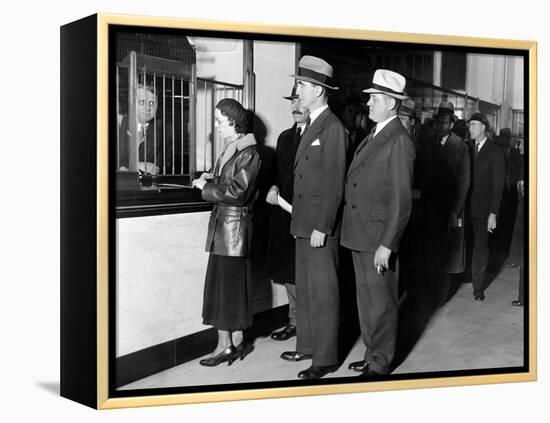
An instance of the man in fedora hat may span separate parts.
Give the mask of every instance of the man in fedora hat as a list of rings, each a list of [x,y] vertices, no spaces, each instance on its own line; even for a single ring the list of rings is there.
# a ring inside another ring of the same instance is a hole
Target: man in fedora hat
[[[291,214],[279,207],[278,195],[290,204],[293,196],[294,172],[294,162],[298,146],[309,116],[309,110],[301,106],[294,85],[291,95],[282,98],[290,101],[291,109],[294,125],[280,134],[277,141],[276,151],[275,180],[267,195],[266,202],[277,207],[272,208],[268,253],[269,263],[268,261],[267,276],[275,282],[284,284],[287,294],[289,305],[288,324],[282,329],[271,334],[271,338],[278,341],[284,341],[296,335],[296,297],[295,274],[295,239],[290,233]]]
[[[488,239],[488,234],[493,232],[497,226],[497,220],[504,186],[505,170],[504,157],[502,151],[487,135],[490,128],[488,120],[483,113],[477,112],[469,118],[470,146],[473,167],[471,191],[469,205],[474,243],[472,257],[472,271],[473,293],[475,301],[485,301],[485,276],[489,256]]]
[[[345,179],[347,137],[344,126],[327,106],[327,89],[337,89],[331,81],[333,69],[325,60],[311,56],[305,56],[300,59],[298,75],[293,75],[296,81],[300,105],[308,109],[310,118],[308,126],[301,138],[294,164],[294,186],[292,219],[290,231],[296,238],[296,282],[297,334],[296,351],[286,351],[280,357],[291,362],[312,359],[312,366],[298,373],[299,378],[316,379],[336,370],[338,366],[339,289],[337,276],[340,227],[340,213]]]
[[[408,97],[404,93],[406,81],[403,76],[390,70],[378,69],[374,75],[372,87],[363,91],[371,95],[368,103],[370,119],[376,122],[376,128],[359,144],[347,173],[341,239],[341,245],[351,250],[356,278],[357,304],[362,337],[366,348],[363,359],[350,364],[349,369],[359,372],[366,376],[386,374],[390,372],[395,349],[398,317],[398,267],[396,253],[410,214],[412,198],[413,163],[415,156],[414,146],[410,136],[397,117],[400,102]]]
[[[433,305],[440,306],[448,299],[451,291],[451,275],[462,273],[465,267],[464,217],[466,199],[470,183],[470,160],[468,147],[459,136],[452,132],[453,126],[458,119],[454,112],[454,105],[447,101],[442,101],[435,116],[435,137],[423,143],[420,160],[422,177],[421,192],[425,240],[424,267]]]
[[[415,136],[414,132],[416,123],[417,123],[416,110],[415,102],[411,98],[407,98],[402,101],[398,111],[398,116],[400,121],[411,137],[415,142]]]

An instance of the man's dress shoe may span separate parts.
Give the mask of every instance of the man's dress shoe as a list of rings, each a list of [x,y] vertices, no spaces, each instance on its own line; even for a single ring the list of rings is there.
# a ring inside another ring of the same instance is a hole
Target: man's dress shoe
[[[369,362],[365,360],[361,360],[359,361],[353,362],[349,364],[348,369],[349,369],[354,371],[363,373],[364,372],[368,369]]]
[[[477,294],[479,295],[474,295],[475,302],[476,301],[481,301],[481,302],[485,300],[485,295],[483,294]]]
[[[271,333],[271,338],[277,341],[283,341],[295,336],[296,336],[296,327],[293,325],[287,325],[286,327],[279,331]]]
[[[312,355],[310,354],[301,353],[297,351],[286,351],[281,354],[280,358],[287,361],[291,361],[296,362],[312,358]]]
[[[523,302],[524,301],[519,300],[515,300],[511,302],[511,305],[517,307],[522,307],[524,305]]]
[[[327,374],[335,371],[338,369],[338,365],[316,366],[312,365],[312,366],[304,370],[299,372],[297,376],[301,379],[317,379],[321,378]]]

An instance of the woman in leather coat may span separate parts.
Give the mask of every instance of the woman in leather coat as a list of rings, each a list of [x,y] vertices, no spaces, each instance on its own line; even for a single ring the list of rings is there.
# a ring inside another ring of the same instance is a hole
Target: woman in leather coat
[[[260,160],[256,147],[256,142],[253,134],[247,132],[249,121],[249,113],[235,100],[227,98],[221,100],[215,107],[215,123],[216,129],[225,142],[224,148],[216,163],[213,174],[205,173],[193,181],[193,186],[202,190],[202,199],[214,203],[208,226],[206,249],[210,254],[205,282],[203,304],[203,323],[215,327],[218,332],[217,345],[211,356],[200,361],[201,366],[215,366],[226,361],[230,365],[237,358],[243,359],[246,354],[246,346],[243,340],[243,330],[251,326],[253,317],[250,266],[248,259],[252,230],[252,209],[258,195],[256,181],[260,166]]]

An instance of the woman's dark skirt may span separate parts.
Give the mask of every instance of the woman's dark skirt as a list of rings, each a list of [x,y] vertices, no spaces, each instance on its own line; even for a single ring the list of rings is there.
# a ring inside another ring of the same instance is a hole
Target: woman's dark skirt
[[[205,282],[203,302],[203,324],[213,326],[219,330],[243,330],[251,326],[253,321],[253,311],[250,269],[248,258],[242,257],[236,257],[222,256],[210,254]]]

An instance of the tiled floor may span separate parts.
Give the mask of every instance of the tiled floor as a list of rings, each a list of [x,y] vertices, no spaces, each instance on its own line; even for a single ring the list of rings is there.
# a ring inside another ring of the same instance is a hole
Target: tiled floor
[[[421,329],[418,337],[414,336],[414,342],[403,342],[400,352],[401,359],[393,374],[523,366],[523,327],[524,307],[511,307],[510,302],[516,298],[519,268],[505,267],[486,291],[486,302],[473,301],[471,284],[462,284],[455,295],[443,306],[426,314],[404,310],[401,319],[402,325]],[[298,372],[310,365],[310,361],[292,363],[281,360],[279,356],[283,351],[295,349],[295,338],[283,342],[264,337],[255,340],[253,352],[242,361],[235,362],[230,366],[223,364],[214,368],[202,367],[194,360],[127,385],[120,389],[134,389],[206,385],[249,382],[295,380]],[[364,348],[359,337],[339,369],[326,377],[350,377],[356,375],[346,367],[350,362],[362,359]]]

